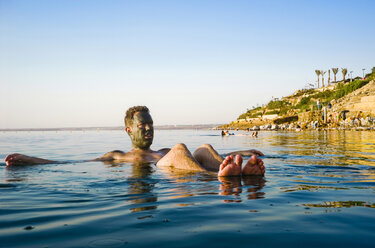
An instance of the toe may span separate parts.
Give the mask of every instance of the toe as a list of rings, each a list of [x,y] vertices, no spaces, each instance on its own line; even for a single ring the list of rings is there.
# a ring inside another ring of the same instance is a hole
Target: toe
[[[239,165],[240,167],[242,165],[243,161],[243,160],[242,156],[238,155],[236,155],[235,160],[235,164]]]
[[[223,171],[228,164],[230,163],[231,159],[230,155],[229,157],[228,155],[220,165],[219,169],[219,173]]]

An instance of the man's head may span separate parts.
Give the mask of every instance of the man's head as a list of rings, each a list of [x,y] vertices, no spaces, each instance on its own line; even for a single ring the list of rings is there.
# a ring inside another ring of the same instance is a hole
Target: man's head
[[[144,150],[149,148],[152,144],[154,131],[153,128],[153,121],[148,108],[145,106],[135,106],[128,109],[124,120],[125,122],[125,129],[130,137],[132,142],[133,148],[139,148]]]

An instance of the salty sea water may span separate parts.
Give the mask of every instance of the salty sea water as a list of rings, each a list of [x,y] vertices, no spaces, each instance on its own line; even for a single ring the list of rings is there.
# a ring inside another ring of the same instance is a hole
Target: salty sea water
[[[220,137],[219,131],[185,130],[155,130],[154,149],[170,147],[179,142],[185,143],[191,151],[204,143],[210,143],[221,153],[252,148],[257,148],[265,153],[264,162],[267,168],[266,177],[229,178],[219,181],[215,174],[162,171],[152,164],[134,165],[127,163],[114,164],[99,162],[78,163],[74,161],[99,157],[105,152],[117,149],[130,150],[130,141],[124,132],[114,131],[4,132],[0,134],[0,247],[212,247],[233,247],[237,246],[268,247],[375,247],[375,132],[348,131],[274,132],[260,132],[259,137],[241,136]],[[4,161],[6,154],[17,152],[52,159],[73,161],[70,163],[6,168]]]

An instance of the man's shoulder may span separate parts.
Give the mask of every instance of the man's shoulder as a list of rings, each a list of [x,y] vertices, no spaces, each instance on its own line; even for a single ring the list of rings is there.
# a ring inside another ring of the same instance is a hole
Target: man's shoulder
[[[118,150],[116,150],[108,152],[96,160],[103,160],[101,161],[108,160],[113,160],[118,159],[118,157],[124,156],[126,153],[122,151]]]
[[[115,153],[124,154],[126,153],[120,150],[115,150],[108,153]]]
[[[164,155],[170,151],[172,149],[168,148],[164,148],[160,149],[156,152],[163,154]]]

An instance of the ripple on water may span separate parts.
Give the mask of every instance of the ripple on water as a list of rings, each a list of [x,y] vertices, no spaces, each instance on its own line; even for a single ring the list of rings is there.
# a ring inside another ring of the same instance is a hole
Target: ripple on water
[[[109,238],[105,239],[101,239],[90,241],[88,244],[89,247],[96,248],[115,248],[124,246],[127,242],[125,240],[117,239],[112,239]]]
[[[6,184],[0,183],[0,188],[14,188],[17,186],[15,184],[11,184],[7,183]]]

